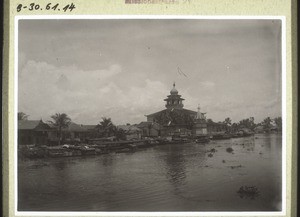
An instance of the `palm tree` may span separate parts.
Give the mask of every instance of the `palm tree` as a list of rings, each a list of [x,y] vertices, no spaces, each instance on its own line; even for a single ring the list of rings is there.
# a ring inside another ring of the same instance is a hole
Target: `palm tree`
[[[100,121],[99,127],[103,130],[106,137],[108,136],[109,137],[113,131],[114,130],[114,126],[111,120],[111,118],[102,117],[102,121]]]
[[[229,126],[231,125],[231,120],[228,116],[224,121],[225,124]]]
[[[27,120],[28,116],[27,114],[26,116],[26,114],[22,112],[18,112],[18,121],[23,120]]]
[[[231,126],[232,132],[236,132],[237,131],[239,126],[238,125],[237,123],[233,123]]]
[[[275,122],[277,126],[279,131],[281,131],[282,127],[282,118],[280,117],[276,117],[278,118],[274,118],[274,122]]]
[[[61,143],[62,137],[62,131],[63,129],[68,127],[70,125],[71,121],[71,119],[66,115],[68,114],[62,113],[63,114],[57,113],[56,114],[51,116],[51,119],[52,117],[53,121],[48,121],[51,123],[57,128],[59,134],[59,138],[58,145],[62,144]]]
[[[226,123],[226,131],[230,132],[231,130],[231,120],[228,116],[223,122],[225,125]]]
[[[254,130],[255,126],[256,128],[256,124],[254,122],[254,119],[255,121],[254,117],[250,117],[249,121],[250,119],[250,129],[253,130]]]
[[[249,117],[251,118],[244,119],[239,122],[239,128],[247,128],[253,130],[255,128],[254,117]]]
[[[271,127],[271,119],[272,118],[268,117],[263,120],[262,125],[263,125],[265,130],[269,131]]]

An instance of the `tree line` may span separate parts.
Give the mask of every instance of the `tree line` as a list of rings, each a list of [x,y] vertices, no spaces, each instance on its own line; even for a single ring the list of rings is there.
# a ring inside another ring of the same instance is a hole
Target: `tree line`
[[[254,117],[250,117],[245,119],[243,119],[237,122],[232,123],[232,121],[228,116],[223,122],[219,122],[217,123],[222,123],[227,125],[229,129],[230,130],[234,132],[240,130],[238,129],[247,128],[253,131],[255,130],[255,128],[260,126],[264,131],[269,131],[273,128],[274,124],[275,124],[278,130],[281,131],[282,129],[282,117],[277,117],[273,119],[272,119],[269,117],[267,117],[262,121],[258,123],[255,123],[255,121]],[[209,120],[208,118],[207,123],[213,123],[213,122],[210,118]]]

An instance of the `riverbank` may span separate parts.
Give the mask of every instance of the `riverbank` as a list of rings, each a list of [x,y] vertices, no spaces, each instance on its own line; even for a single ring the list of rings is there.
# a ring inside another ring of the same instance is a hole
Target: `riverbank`
[[[179,142],[184,142],[182,141],[170,141],[159,139],[148,139],[146,140],[122,141],[101,142],[85,143],[80,143],[76,145],[72,145],[66,144],[58,146],[50,146],[28,145],[19,147],[18,152],[20,159],[25,158],[35,159],[35,158],[58,157],[84,156],[91,155],[99,155],[111,153],[115,153],[134,152],[141,149],[152,147],[156,145],[175,144]]]
[[[31,159],[52,157],[65,157],[80,156],[99,155],[113,153],[132,153],[142,149],[153,147],[153,146],[164,145],[183,143],[194,143],[207,144],[211,141],[216,140],[225,140],[236,139],[237,136],[224,135],[220,135],[208,136],[204,136],[192,138],[188,138],[186,137],[182,138],[178,137],[174,138],[149,138],[140,140],[124,141],[103,141],[91,140],[86,143],[80,143],[76,145],[65,144],[58,146],[49,146],[31,145],[19,146],[18,151],[19,157],[20,159],[27,158]],[[249,135],[245,136],[241,136],[238,138],[249,137],[255,137],[255,135]]]

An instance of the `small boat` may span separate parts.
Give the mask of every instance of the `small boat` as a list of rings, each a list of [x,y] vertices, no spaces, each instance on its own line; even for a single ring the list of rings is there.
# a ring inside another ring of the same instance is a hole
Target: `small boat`
[[[96,152],[95,148],[90,148],[89,146],[85,146],[81,148],[81,151],[82,155],[95,155],[96,153]]]
[[[204,136],[197,136],[194,141],[194,142],[199,143],[208,143],[210,140],[208,136],[202,135]]]
[[[243,132],[244,133],[239,133],[231,134],[232,138],[237,138],[248,137],[253,135],[255,134],[251,133]]]
[[[227,139],[231,139],[231,135],[227,134],[217,134],[212,136],[212,140],[220,140]]]

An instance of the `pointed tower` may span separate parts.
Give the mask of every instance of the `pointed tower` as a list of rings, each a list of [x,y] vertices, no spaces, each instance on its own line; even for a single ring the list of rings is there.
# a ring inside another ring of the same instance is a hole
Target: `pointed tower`
[[[181,95],[178,94],[178,92],[175,87],[175,81],[173,84],[173,88],[170,92],[170,96],[169,94],[166,99],[163,100],[166,101],[166,105],[165,105],[167,109],[182,109],[184,105],[183,105],[182,101],[185,99],[181,98]]]
[[[205,115],[207,113],[201,113],[200,109],[200,105],[199,104],[197,110],[198,108],[197,114],[193,128],[193,135],[197,136],[202,135],[207,135],[207,125]]]
[[[197,110],[198,108],[197,113],[196,119],[201,119],[202,117],[202,113],[200,111],[200,105],[198,104]]]

